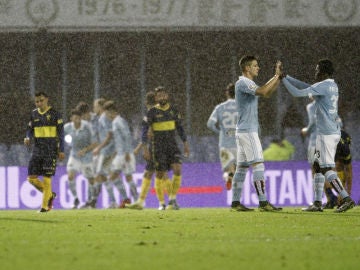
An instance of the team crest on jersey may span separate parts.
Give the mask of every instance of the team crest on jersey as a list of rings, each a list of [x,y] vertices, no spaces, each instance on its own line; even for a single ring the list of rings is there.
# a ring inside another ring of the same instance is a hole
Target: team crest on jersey
[[[51,119],[51,115],[49,113],[47,116],[46,114],[47,121],[50,121]]]
[[[254,90],[256,87],[256,85],[254,84],[250,84],[249,87],[250,90]]]

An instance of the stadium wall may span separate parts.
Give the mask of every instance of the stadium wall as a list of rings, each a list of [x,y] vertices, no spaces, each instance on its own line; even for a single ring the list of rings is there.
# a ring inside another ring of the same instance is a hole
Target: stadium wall
[[[311,171],[307,162],[291,161],[293,162],[265,162],[266,170],[265,175],[267,192],[269,201],[280,206],[292,206],[294,207],[305,206],[313,201],[312,180]],[[194,207],[228,207],[231,202],[231,191],[226,191],[219,163],[185,163],[183,166],[183,177],[182,186],[179,192],[178,201],[183,208]],[[25,167],[0,167],[0,209],[36,209],[40,207],[41,203],[41,194],[30,184],[26,181],[27,171]],[[71,208],[73,202],[73,198],[68,187],[68,182],[66,174],[66,168],[60,165],[53,180],[53,189],[58,195],[54,205],[55,209],[67,209]],[[242,201],[246,206],[257,207],[258,203],[256,192],[251,183],[252,175],[248,172],[243,190]],[[86,202],[87,180],[80,174],[76,179],[78,196],[82,203]],[[98,201],[98,208],[107,208],[109,204],[108,194],[104,187]],[[146,199],[146,207],[151,208],[157,208],[158,204],[153,188]],[[360,200],[360,182],[355,179],[353,181],[352,196],[355,201]],[[138,165],[134,178],[139,191],[140,189],[143,169],[144,165]],[[353,176],[360,175],[360,162],[357,161],[353,163]],[[115,189],[115,195],[118,202],[120,201],[119,194]]]
[[[143,104],[145,92],[153,89],[159,85],[164,85],[171,90],[172,101],[184,115],[184,123],[188,133],[194,136],[207,136],[213,134],[206,127],[206,121],[215,105],[224,100],[223,88],[230,82],[234,82],[240,73],[237,60],[245,53],[259,55],[261,70],[257,83],[263,84],[273,75],[275,59],[281,59],[287,73],[309,82],[313,82],[314,68],[318,58],[330,57],[336,64],[335,78],[340,87],[339,110],[348,128],[357,126],[354,122],[359,116],[360,97],[357,93],[360,83],[356,68],[360,65],[356,44],[360,44],[360,27],[341,27],[334,28],[239,28],[228,31],[152,32],[68,33],[50,33],[46,32],[24,33],[0,33],[0,72],[2,76],[0,83],[0,120],[2,127],[0,134],[0,143],[9,145],[22,142],[30,111],[33,107],[32,95],[34,91],[42,90],[49,93],[51,105],[63,113],[64,118],[68,119],[70,110],[80,101],[85,101],[91,104],[96,97],[103,97],[117,101],[121,106],[121,114],[134,125],[139,125],[144,108]],[[305,108],[308,99],[293,99],[282,86],[276,95],[266,100],[259,99],[259,115],[263,135],[277,134],[284,127],[302,127],[307,123]],[[268,115],[272,115],[272,121],[268,121]]]

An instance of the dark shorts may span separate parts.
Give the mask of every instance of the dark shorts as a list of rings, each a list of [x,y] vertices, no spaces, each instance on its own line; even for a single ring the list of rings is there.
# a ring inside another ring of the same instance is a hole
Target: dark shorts
[[[171,145],[161,144],[163,145],[155,146],[154,153],[154,159],[155,169],[158,171],[167,171],[170,169],[171,165],[176,163],[181,164],[182,162],[182,156],[180,151],[177,146],[178,145]]]
[[[56,168],[56,163],[57,159],[56,155],[33,155],[30,160],[29,162],[28,171],[28,175],[37,175],[48,176],[52,176],[55,174]]]
[[[146,164],[145,169],[148,171],[153,171],[155,170],[155,166],[153,161],[151,159],[150,161],[146,161]]]

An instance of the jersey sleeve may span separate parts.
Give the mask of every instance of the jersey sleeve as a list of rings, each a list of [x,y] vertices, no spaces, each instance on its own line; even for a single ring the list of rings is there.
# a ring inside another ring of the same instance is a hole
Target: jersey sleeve
[[[288,75],[287,74],[286,78],[291,84],[300,89],[302,89],[310,87],[311,85],[309,84],[299,80]]]
[[[144,118],[142,124],[142,128],[141,135],[142,143],[144,143],[144,144],[148,142],[148,136],[147,136],[149,129],[150,125],[149,120],[150,118],[151,120],[152,110],[149,110],[147,114]]]
[[[247,79],[243,79],[239,81],[239,82],[236,86],[239,90],[241,92],[253,95],[256,95],[256,91],[259,87],[254,81]]]
[[[27,126],[26,133],[26,137],[29,138],[33,138],[34,136],[33,121],[33,117],[32,112],[30,118],[30,119]]]
[[[317,90],[319,90],[318,87],[315,87],[319,84],[312,85],[306,88],[302,89],[300,89],[295,86],[289,81],[287,77],[286,77],[282,79],[282,81],[286,88],[292,96],[297,97],[305,97],[309,96],[323,95],[322,93]]]
[[[60,152],[64,152],[64,125],[62,117],[60,113],[57,113],[57,133],[59,141],[59,148]]]
[[[184,129],[182,123],[182,118],[180,113],[178,112],[176,112],[176,121],[175,119],[176,125],[176,129],[179,136],[183,142],[186,142],[187,141],[187,137]]]
[[[209,118],[207,122],[207,127],[215,133],[218,134],[220,133],[220,131],[218,127],[215,125],[218,123],[217,114],[217,108],[219,107],[215,107],[215,108]]]
[[[307,106],[306,110],[307,108],[308,121],[309,119],[307,127],[308,131],[309,134],[313,132],[315,129],[316,128],[314,118],[314,114],[313,116],[314,112],[312,106],[314,105],[310,104],[310,106]]]
[[[130,129],[127,122],[123,119],[121,121],[121,128],[122,134],[124,138],[125,143],[124,144],[124,150],[126,153],[130,153],[131,152],[132,144],[131,134]]]

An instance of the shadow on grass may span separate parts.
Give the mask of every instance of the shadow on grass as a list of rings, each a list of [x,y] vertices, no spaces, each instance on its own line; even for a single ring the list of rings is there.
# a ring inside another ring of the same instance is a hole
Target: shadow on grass
[[[271,211],[265,212],[267,211],[260,212],[262,213],[266,213],[284,215],[326,215],[331,214],[341,216],[358,217],[360,216],[360,212],[352,212],[351,208],[349,211],[345,212],[337,213],[333,211],[326,211],[326,210],[322,212],[311,212],[303,211],[300,209],[295,209],[297,210],[289,211]]]
[[[59,223],[62,221],[54,220],[48,220],[38,219],[28,218],[30,219],[24,218],[8,217],[0,217],[0,221],[3,220],[16,221],[27,222],[31,222],[48,223]]]

